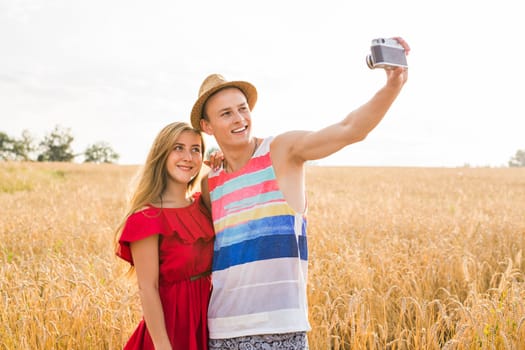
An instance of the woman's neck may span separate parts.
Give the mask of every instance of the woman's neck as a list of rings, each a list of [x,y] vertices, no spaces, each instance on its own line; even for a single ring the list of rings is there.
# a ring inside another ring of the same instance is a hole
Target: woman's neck
[[[180,208],[188,206],[192,203],[192,198],[189,193],[187,185],[182,186],[182,184],[175,185],[169,182],[164,192],[160,195],[158,201],[152,204],[156,206],[167,208]]]

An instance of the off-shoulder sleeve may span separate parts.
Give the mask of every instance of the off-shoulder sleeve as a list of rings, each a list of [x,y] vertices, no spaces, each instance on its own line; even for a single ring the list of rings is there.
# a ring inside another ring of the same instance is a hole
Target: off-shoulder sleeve
[[[116,255],[127,261],[133,266],[133,261],[130,248],[130,243],[146,238],[150,236],[163,233],[163,228],[162,221],[160,218],[160,211],[150,208],[135,213],[129,216],[125,224],[119,239]]]

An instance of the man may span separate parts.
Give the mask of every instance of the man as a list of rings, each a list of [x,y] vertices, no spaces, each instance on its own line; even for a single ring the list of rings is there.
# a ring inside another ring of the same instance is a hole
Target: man
[[[213,289],[209,307],[210,349],[238,349],[250,344],[255,348],[274,349],[308,349],[306,332],[310,330],[306,292],[307,264],[305,162],[326,157],[348,145],[363,140],[380,122],[400,92],[408,77],[406,68],[386,69],[387,80],[385,85],[366,103],[349,114],[341,121],[317,131],[291,131],[264,139],[251,136],[251,112],[257,100],[257,91],[252,84],[242,81],[226,81],[222,76],[214,74],[205,79],[201,86],[198,99],[192,109],[191,118],[192,126],[214,136],[224,156],[223,167],[209,173],[202,183],[203,199],[211,207],[216,235],[212,273]],[[396,38],[408,54],[409,48],[404,39]]]

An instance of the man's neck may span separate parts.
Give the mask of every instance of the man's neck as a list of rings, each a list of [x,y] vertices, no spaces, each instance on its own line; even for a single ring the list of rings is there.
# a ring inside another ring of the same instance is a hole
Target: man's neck
[[[225,159],[224,162],[224,168],[227,173],[232,173],[237,171],[241,169],[248,163],[255,153],[260,143],[260,140],[254,137],[252,137],[247,145],[235,148],[228,149],[224,149],[223,151]]]

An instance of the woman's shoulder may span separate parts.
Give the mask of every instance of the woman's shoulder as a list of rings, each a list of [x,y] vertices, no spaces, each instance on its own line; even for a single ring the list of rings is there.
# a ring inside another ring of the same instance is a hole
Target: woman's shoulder
[[[151,204],[148,204],[134,211],[128,216],[128,220],[131,218],[153,218],[157,217],[160,212],[161,208],[159,208]]]
[[[146,206],[137,210],[128,216],[122,232],[122,238],[138,238],[157,233],[163,229],[161,214],[161,210],[152,206]]]

